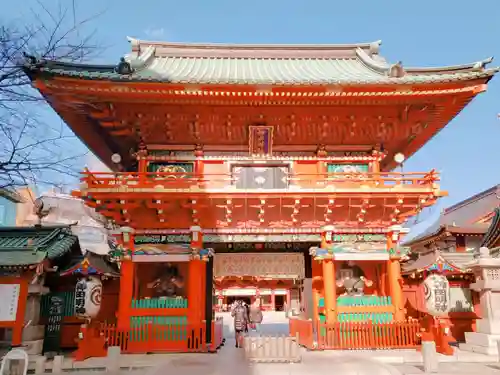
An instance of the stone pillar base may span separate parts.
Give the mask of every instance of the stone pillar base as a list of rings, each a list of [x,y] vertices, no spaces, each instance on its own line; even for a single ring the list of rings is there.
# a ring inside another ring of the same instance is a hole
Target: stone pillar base
[[[476,321],[476,332],[494,335],[500,335],[500,321],[492,319],[480,319]]]
[[[466,351],[479,353],[489,355],[497,355],[498,351],[497,347],[497,343],[500,339],[500,334],[489,334],[477,332],[465,332],[466,343],[461,343],[459,346],[460,349]]]
[[[23,341],[28,341],[43,340],[44,337],[45,327],[44,325],[35,325],[33,326],[28,326],[23,329],[23,333],[22,338]]]
[[[41,355],[43,350],[43,339],[40,340],[26,341],[21,342],[24,347],[24,349],[28,355]]]

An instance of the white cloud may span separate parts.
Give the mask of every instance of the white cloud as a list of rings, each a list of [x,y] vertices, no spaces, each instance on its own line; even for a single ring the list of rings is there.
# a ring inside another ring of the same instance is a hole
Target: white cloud
[[[161,38],[164,36],[165,32],[164,28],[159,28],[151,27],[144,30],[144,32],[148,37],[153,38]]]

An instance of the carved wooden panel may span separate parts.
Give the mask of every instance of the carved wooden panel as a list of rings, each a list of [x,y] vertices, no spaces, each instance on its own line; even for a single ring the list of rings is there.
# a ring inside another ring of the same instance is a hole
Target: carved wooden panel
[[[214,277],[237,276],[269,277],[276,278],[299,279],[304,278],[305,270],[304,255],[301,253],[239,253],[235,254],[217,254],[214,258]]]

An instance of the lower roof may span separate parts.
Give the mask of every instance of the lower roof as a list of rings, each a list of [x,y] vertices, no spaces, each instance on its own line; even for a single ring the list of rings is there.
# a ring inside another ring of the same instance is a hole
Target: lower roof
[[[79,247],[78,238],[71,233],[70,227],[64,226],[60,226],[42,227],[37,226],[31,227],[0,228],[0,267],[14,267],[36,265],[46,259],[54,260],[72,251],[75,247]]]
[[[472,262],[474,254],[472,252],[464,253],[441,252],[437,250],[435,251],[431,251],[424,254],[418,254],[418,258],[402,263],[402,273],[405,274],[409,273],[427,271],[454,272],[470,272],[468,269],[468,264]]]
[[[103,275],[113,277],[120,277],[120,272],[116,264],[117,263],[111,263],[107,258],[107,256],[87,251],[84,255],[74,258],[70,264],[58,273],[62,276],[77,275]]]
[[[481,235],[485,234],[488,229],[488,224],[473,224],[466,226],[461,226],[445,225],[438,222],[433,225],[419,235],[409,240],[402,243],[402,246],[411,247],[420,244],[424,245],[431,242],[447,237],[451,235]]]

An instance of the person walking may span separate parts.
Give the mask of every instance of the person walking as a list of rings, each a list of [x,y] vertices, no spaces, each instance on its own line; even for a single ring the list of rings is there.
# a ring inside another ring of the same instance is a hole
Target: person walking
[[[251,325],[252,331],[253,329],[256,333],[260,334],[261,330],[261,324],[263,320],[263,315],[260,303],[260,299],[258,297],[250,307],[249,316],[249,320]]]
[[[234,319],[234,329],[235,333],[236,347],[241,347],[241,343],[243,338],[243,334],[248,325],[248,317],[246,308],[243,305],[243,301],[240,300],[236,302],[235,307],[231,310],[231,315]]]
[[[250,318],[249,316],[250,308],[246,301],[242,300],[242,304],[245,309],[246,314],[247,324],[244,331],[246,333],[248,333],[248,327],[250,323]]]

